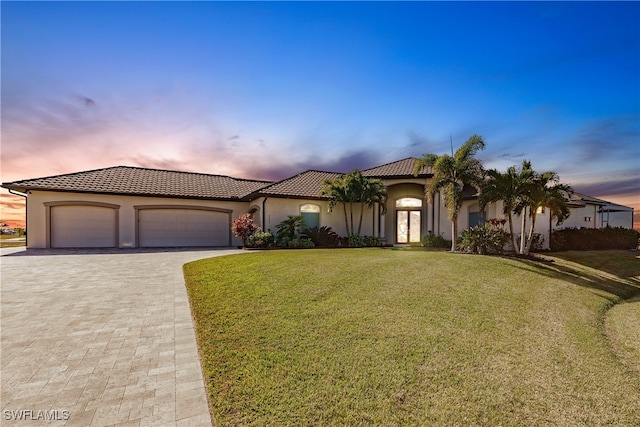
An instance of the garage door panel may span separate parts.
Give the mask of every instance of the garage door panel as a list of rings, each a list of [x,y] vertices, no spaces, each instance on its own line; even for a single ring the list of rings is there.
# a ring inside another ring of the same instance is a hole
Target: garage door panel
[[[229,213],[209,210],[189,209],[139,209],[138,228],[139,246],[146,247],[229,246]]]
[[[68,205],[70,206],[57,206],[51,207],[50,216],[50,243],[52,248],[103,248],[116,247],[116,209],[96,206]]]

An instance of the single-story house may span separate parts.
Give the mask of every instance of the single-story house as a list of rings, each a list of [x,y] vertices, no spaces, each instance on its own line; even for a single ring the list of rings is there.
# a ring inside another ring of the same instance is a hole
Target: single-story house
[[[27,244],[28,248],[88,248],[236,246],[241,243],[231,232],[231,222],[235,217],[248,212],[263,229],[275,230],[275,226],[290,215],[302,215],[307,226],[329,226],[340,235],[346,235],[343,212],[340,205],[330,213],[328,198],[319,194],[325,179],[340,176],[337,172],[309,170],[277,182],[233,178],[228,176],[120,166],[4,183],[3,187],[26,198]],[[382,180],[388,189],[387,213],[383,214],[380,206],[365,208],[362,234],[376,236],[387,243],[404,244],[418,242],[427,233],[435,233],[451,240],[451,228],[442,198],[438,194],[430,204],[424,197],[424,188],[433,175],[426,168],[414,177],[415,157],[405,159],[364,170],[363,175]],[[633,209],[575,193],[571,201],[576,213],[566,222],[567,226],[601,227],[608,225],[632,228]],[[467,195],[459,216],[459,229],[463,230],[485,218],[503,217],[501,203],[493,204],[481,215],[476,197],[471,190]],[[548,234],[548,218],[543,212],[538,215],[539,233]]]

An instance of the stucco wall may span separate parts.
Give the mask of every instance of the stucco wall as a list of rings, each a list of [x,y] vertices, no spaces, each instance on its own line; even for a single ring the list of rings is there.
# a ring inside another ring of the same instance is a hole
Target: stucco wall
[[[260,206],[264,206],[264,224],[263,228],[270,230],[275,236],[276,230],[276,226],[290,215],[299,215],[301,206],[307,204],[316,205],[320,207],[320,226],[326,226],[331,227],[334,232],[341,236],[347,236],[343,208],[342,204],[337,204],[334,208],[332,212],[329,212],[329,205],[328,201],[323,200],[280,198],[269,197],[263,205],[263,199],[258,199],[252,203]],[[373,210],[365,207],[363,215],[361,234],[366,235],[371,235],[373,228]],[[353,205],[354,226],[357,230],[360,214],[360,209],[359,205]]]

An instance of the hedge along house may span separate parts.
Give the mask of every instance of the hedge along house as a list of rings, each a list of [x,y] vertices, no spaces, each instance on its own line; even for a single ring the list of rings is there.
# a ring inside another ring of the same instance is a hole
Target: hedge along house
[[[232,219],[248,211],[263,229],[275,230],[275,226],[290,215],[302,215],[307,227],[328,226],[340,235],[346,235],[344,213],[340,204],[330,213],[328,198],[320,195],[325,179],[338,177],[341,173],[309,170],[278,182],[241,179],[217,175],[118,166],[103,169],[4,183],[3,187],[26,197],[27,227],[27,247],[34,248],[205,247],[237,246],[242,243],[230,232]],[[424,188],[433,174],[425,168],[416,176],[412,175],[416,158],[407,158],[362,171],[364,176],[381,179],[388,190],[387,211],[384,215],[380,206],[364,208],[361,234],[379,237],[387,244],[418,243],[425,234],[432,233],[451,239],[451,227],[442,198],[437,193],[432,203],[425,201]],[[572,195],[572,206],[576,212],[564,224],[598,227],[613,224],[631,228],[633,209],[581,195]],[[459,231],[477,224],[487,218],[502,217],[502,206],[499,201],[480,213],[475,189],[465,188],[465,200],[458,218]],[[549,220],[542,211],[538,217],[536,231],[548,236]],[[360,217],[360,204],[354,206],[355,223]],[[518,234],[520,222],[515,216],[514,225]],[[584,217],[590,221],[579,221]]]

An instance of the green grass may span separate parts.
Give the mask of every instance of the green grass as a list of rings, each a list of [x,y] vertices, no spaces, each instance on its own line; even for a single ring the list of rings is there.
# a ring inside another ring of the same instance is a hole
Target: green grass
[[[198,261],[185,265],[185,275],[199,343],[212,413],[219,425],[558,425],[637,425],[640,418],[640,384],[637,334],[639,302],[620,304],[619,319],[608,321],[607,310],[615,303],[640,291],[640,261],[629,251],[556,254],[552,263],[427,251],[397,251],[377,249],[344,250],[265,251]]]
[[[11,247],[16,247],[25,246],[26,244],[26,239],[24,236],[20,236],[20,237],[25,240],[17,241],[9,241],[11,240],[19,238],[19,236],[13,235],[6,235],[2,234],[4,235],[0,235],[0,248]]]

